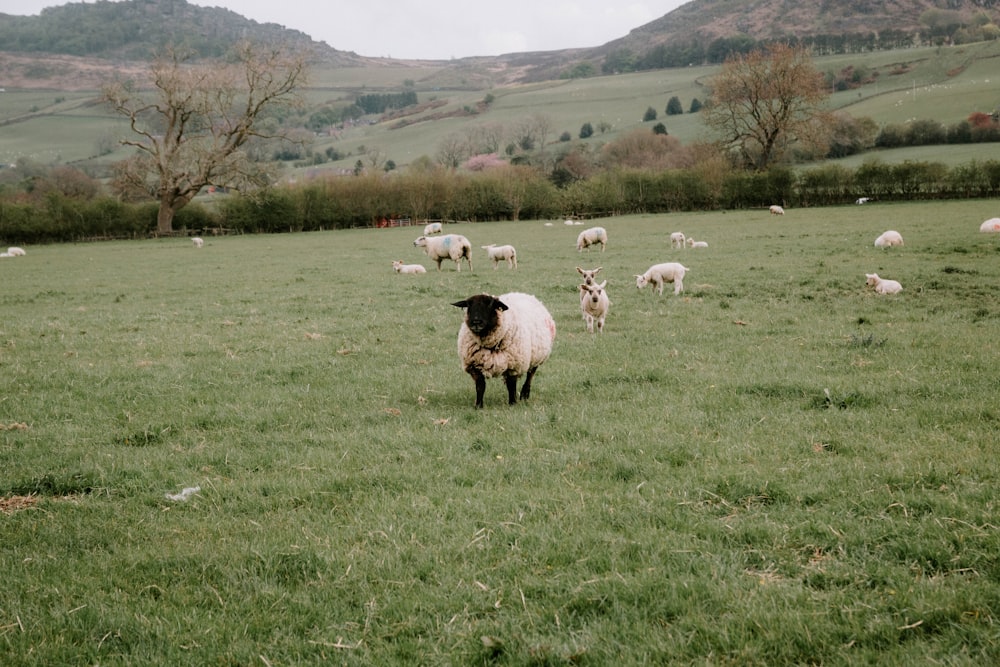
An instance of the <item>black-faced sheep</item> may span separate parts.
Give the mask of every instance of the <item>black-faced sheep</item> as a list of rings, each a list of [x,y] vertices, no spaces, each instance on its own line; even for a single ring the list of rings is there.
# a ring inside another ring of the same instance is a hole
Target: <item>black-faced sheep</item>
[[[463,368],[474,380],[476,392],[475,408],[482,408],[487,378],[503,376],[506,385],[509,404],[515,404],[518,398],[516,385],[519,377],[525,377],[520,393],[520,400],[529,399],[532,379],[539,366],[546,361],[551,353],[556,330],[553,318],[541,302],[532,295],[514,292],[497,297],[486,294],[478,294],[452,304],[465,310],[465,318],[459,330],[457,343],[458,353]]]
[[[456,262],[457,270],[461,272],[461,262],[463,258],[467,261],[470,272],[472,268],[471,256],[472,252],[472,245],[466,237],[456,234],[449,234],[439,237],[420,236],[414,242],[414,246],[423,248],[428,256],[437,263],[437,269],[441,271],[441,263],[443,259],[450,259]]]

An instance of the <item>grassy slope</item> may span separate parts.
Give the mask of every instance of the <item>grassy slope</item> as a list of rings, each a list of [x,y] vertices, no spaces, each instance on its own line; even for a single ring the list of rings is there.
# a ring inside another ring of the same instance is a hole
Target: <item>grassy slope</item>
[[[0,662],[7,664],[440,664],[781,663],[990,664],[999,660],[1000,542],[993,527],[1000,470],[992,449],[998,422],[996,372],[1000,238],[977,233],[979,221],[996,214],[993,201],[792,210],[779,219],[762,211],[620,218],[602,221],[612,238],[606,254],[575,252],[577,228],[531,222],[461,226],[476,248],[476,270],[395,276],[389,260],[421,261],[413,228],[210,239],[201,251],[180,240],[32,247],[24,258],[0,260],[5,318],[0,325],[0,424],[29,426],[0,432],[0,496],[37,494],[37,507],[0,517]],[[499,381],[489,382],[484,411],[473,411],[473,382],[459,369],[453,341],[461,315],[449,302],[476,292],[534,292],[550,307],[560,328],[553,358],[539,371],[531,402],[508,408]],[[613,304],[604,337],[586,335],[576,304],[576,266],[603,266]],[[691,267],[681,299],[636,290],[631,275],[670,258]],[[518,271],[488,269],[478,245],[512,241],[520,250]],[[870,270],[904,283],[898,297],[876,297],[862,285]],[[669,251],[668,233],[679,230],[711,244],[706,251]],[[886,227],[900,229],[908,245],[888,253],[870,244]],[[163,496],[197,484],[203,490],[185,504]]]

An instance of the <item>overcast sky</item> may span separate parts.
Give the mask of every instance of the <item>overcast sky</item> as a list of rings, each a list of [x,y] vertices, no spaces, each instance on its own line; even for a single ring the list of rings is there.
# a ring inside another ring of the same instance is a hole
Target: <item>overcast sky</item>
[[[328,3],[311,0],[189,0],[193,5],[225,7],[247,18],[263,23],[274,23],[298,30],[337,49],[372,57],[416,58],[441,60],[471,56],[598,46],[627,34],[631,30],[668,13],[689,0],[486,0],[340,0]],[[67,4],[58,0],[1,0],[0,13],[36,15],[45,7]]]

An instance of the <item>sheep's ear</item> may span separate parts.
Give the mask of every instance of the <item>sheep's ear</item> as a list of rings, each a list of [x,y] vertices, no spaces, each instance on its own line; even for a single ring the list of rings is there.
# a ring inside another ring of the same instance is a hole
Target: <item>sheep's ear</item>
[[[508,306],[498,299],[494,299],[494,308],[501,311],[505,311],[509,309]]]
[[[607,280],[605,280],[599,285],[598,286],[599,288],[604,289],[607,283]]]
[[[595,275],[602,270],[603,267],[597,267],[597,268],[593,270],[593,271]]]
[[[584,274],[584,270],[580,267],[576,267],[576,270],[582,275]]]
[[[468,304],[469,305],[467,300],[463,300],[461,301],[452,303],[452,305],[463,309],[468,308]]]

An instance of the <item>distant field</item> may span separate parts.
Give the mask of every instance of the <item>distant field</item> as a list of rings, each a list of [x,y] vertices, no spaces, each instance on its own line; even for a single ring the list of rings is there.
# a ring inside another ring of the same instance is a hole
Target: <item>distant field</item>
[[[0,261],[0,570],[0,663],[5,665],[578,664],[868,664],[1000,664],[1000,533],[995,529],[998,489],[1000,236],[978,233],[981,220],[997,215],[995,200],[790,210],[778,218],[763,210],[603,219],[611,239],[606,253],[575,251],[576,227],[532,221],[451,226],[473,241],[475,271],[436,270],[412,244],[419,228],[208,238],[202,250],[178,239],[27,247],[27,256]],[[508,407],[500,380],[489,381],[484,410],[473,410],[473,382],[460,368],[454,341],[463,312],[449,304],[476,292],[536,293],[554,314],[558,331],[553,357],[538,372],[531,401]],[[586,334],[577,303],[578,266],[602,268],[613,303],[604,336]],[[690,267],[681,297],[635,289],[633,274],[667,259]],[[488,269],[480,244],[510,242],[520,251],[517,271]],[[902,281],[903,293],[882,298],[863,286],[866,271]],[[901,231],[907,245],[883,252],[871,243],[887,227]],[[673,230],[710,243],[705,250],[669,250]],[[395,275],[389,265],[394,258],[429,265],[426,275]],[[166,497],[197,486],[186,501]]]

